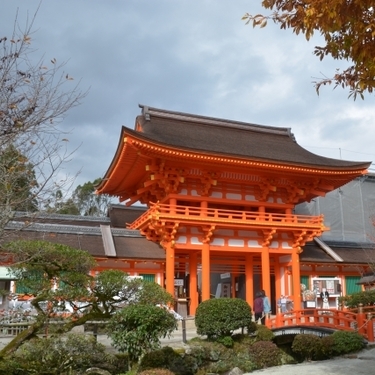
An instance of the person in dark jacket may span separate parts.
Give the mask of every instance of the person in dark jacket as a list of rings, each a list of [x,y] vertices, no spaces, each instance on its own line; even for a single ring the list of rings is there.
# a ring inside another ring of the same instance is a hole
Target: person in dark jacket
[[[264,323],[262,320],[263,315],[264,313],[263,296],[261,292],[257,292],[256,295],[253,306],[254,316],[255,321],[257,324],[259,320],[261,320],[261,324],[265,324]]]

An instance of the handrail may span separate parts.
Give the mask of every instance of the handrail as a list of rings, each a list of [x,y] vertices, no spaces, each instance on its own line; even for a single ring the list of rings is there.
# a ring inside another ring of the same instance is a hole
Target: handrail
[[[314,327],[315,329],[324,328],[347,331],[358,332],[370,341],[374,340],[375,321],[370,317],[366,318],[365,314],[351,312],[347,311],[328,309],[304,309],[302,310],[295,310],[291,312],[281,313],[276,314],[276,316],[269,319],[266,323],[269,329],[288,328],[292,328],[296,326],[302,326],[310,328]]]
[[[283,223],[283,225],[290,225],[294,227],[299,226],[304,227],[308,226],[323,227],[323,216],[317,216],[299,215],[245,211],[209,208],[198,207],[177,205],[173,206],[167,204],[153,203],[148,211],[147,211],[137,219],[129,226],[132,228],[138,228],[147,221],[153,219],[157,219],[162,217],[166,218],[185,219],[203,219],[210,221],[221,221],[230,220],[236,222],[270,223]]]

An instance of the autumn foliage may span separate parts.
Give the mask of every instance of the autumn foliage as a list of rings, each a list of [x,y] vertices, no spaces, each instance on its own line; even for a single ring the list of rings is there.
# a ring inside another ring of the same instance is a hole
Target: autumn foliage
[[[283,29],[291,29],[296,35],[303,33],[308,41],[316,32],[323,36],[326,45],[314,47],[314,54],[322,60],[328,55],[337,60],[347,60],[349,65],[346,69],[338,70],[329,78],[323,78],[315,83],[317,94],[322,85],[334,84],[350,90],[350,95],[355,99],[359,95],[362,99],[365,92],[372,93],[375,86],[375,0],[263,0],[262,7],[274,11],[268,15],[253,15],[246,13],[243,18],[247,23],[251,23],[255,26],[265,27],[268,20],[272,20]]]

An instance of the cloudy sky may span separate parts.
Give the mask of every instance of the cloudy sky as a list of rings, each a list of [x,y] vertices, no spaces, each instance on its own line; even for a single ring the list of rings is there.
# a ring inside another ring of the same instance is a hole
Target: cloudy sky
[[[139,104],[170,110],[271,126],[290,127],[300,145],[312,152],[325,156],[350,160],[375,161],[375,119],[374,96],[367,96],[364,101],[348,99],[348,91],[324,87],[318,97],[312,83],[316,77],[330,76],[338,68],[345,65],[329,60],[321,62],[313,54],[313,47],[321,42],[318,37],[306,42],[303,36],[296,36],[271,24],[263,29],[254,29],[240,20],[246,12],[254,14],[263,12],[259,0],[43,0],[34,23],[33,46],[36,50],[36,57],[43,54],[48,62],[52,58],[67,62],[66,71],[77,80],[81,80],[82,90],[89,89],[89,93],[80,106],[71,110],[61,126],[72,132],[69,136],[71,150],[80,145],[67,169],[72,174],[81,171],[75,183],[80,184],[104,175],[116,150],[122,124],[133,129],[135,117],[140,113]],[[0,0],[0,36],[11,35],[17,8],[19,25],[24,25],[27,15],[32,16],[39,5],[40,0]]]

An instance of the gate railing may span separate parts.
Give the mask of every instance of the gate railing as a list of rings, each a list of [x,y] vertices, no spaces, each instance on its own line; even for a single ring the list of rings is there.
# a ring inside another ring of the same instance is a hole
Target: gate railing
[[[267,324],[268,328],[273,329],[286,327],[301,326],[321,328],[328,328],[330,329],[357,332],[360,334],[370,342],[374,342],[375,320],[375,313],[365,309],[360,305],[357,312],[329,309],[311,309],[295,310],[285,313],[278,312],[275,316],[267,320]]]

